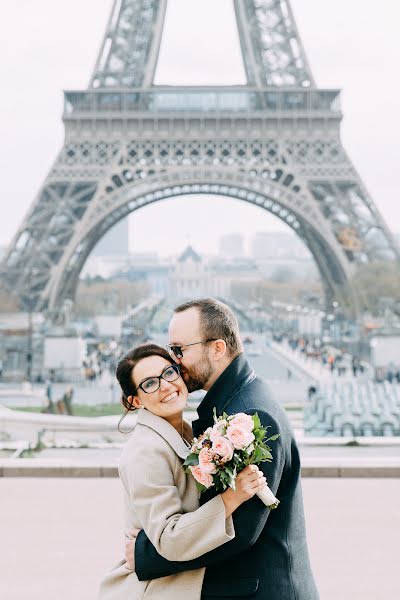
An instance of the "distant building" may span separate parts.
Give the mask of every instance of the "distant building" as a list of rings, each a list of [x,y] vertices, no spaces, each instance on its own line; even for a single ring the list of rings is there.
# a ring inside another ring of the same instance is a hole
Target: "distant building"
[[[244,243],[243,236],[239,233],[233,233],[221,236],[219,243],[219,256],[226,258],[240,258],[244,256]]]
[[[187,246],[177,259],[166,259],[162,260],[152,255],[131,255],[129,263],[113,274],[113,278],[120,280],[133,281],[145,281],[149,284],[151,293],[180,300],[204,296],[230,297],[231,287],[233,281],[251,278],[259,278],[254,261],[247,259],[227,259],[203,257],[191,247]],[[110,266],[110,257],[107,262],[103,259],[103,267]]]
[[[16,381],[20,382],[25,380],[28,369],[28,361],[30,358],[31,363],[32,375],[36,376],[41,372],[43,336],[39,332],[44,322],[44,318],[43,314],[35,313],[30,315],[27,313],[20,312],[16,313],[6,313],[0,314],[0,363],[2,366],[2,372],[1,377],[3,381]]]
[[[147,265],[151,266],[159,264],[160,260],[157,252],[136,252],[130,254],[130,260],[131,264]]]
[[[92,256],[119,256],[128,257],[129,251],[129,222],[128,217],[126,217],[109,230],[98,243],[95,247],[92,253]]]
[[[294,234],[287,232],[271,232],[266,231],[262,232],[257,232],[252,239],[251,246],[251,256],[258,260],[280,259],[284,258],[311,259],[310,252],[301,239]]]
[[[171,269],[170,264],[165,262],[162,263],[158,262],[149,263],[145,261],[140,263],[137,259],[130,262],[129,266],[115,274],[115,277],[120,280],[135,281],[143,281],[149,284],[150,290],[152,294],[156,294],[162,296],[167,296],[169,291],[169,276]]]
[[[239,281],[258,282],[261,278],[254,261],[246,259],[238,260],[205,259],[189,245],[178,259],[175,265],[170,272],[170,293],[171,297],[182,299],[189,299],[204,296],[209,296],[230,299],[232,284]]]
[[[192,247],[188,246],[178,258],[174,268],[171,271],[169,280],[170,284],[170,292],[172,297],[184,299],[185,298],[193,298],[207,295],[209,286],[208,285],[209,276],[207,267],[204,263],[200,255],[196,253]]]

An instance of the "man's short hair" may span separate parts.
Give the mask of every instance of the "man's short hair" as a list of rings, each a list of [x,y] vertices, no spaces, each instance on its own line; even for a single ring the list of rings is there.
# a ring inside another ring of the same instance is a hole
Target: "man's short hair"
[[[178,306],[174,310],[175,313],[183,312],[191,308],[197,308],[200,313],[200,330],[205,340],[210,339],[223,339],[226,343],[228,353],[230,357],[235,357],[244,350],[243,348],[240,336],[238,322],[232,310],[225,304],[213,298],[204,298],[189,301]]]

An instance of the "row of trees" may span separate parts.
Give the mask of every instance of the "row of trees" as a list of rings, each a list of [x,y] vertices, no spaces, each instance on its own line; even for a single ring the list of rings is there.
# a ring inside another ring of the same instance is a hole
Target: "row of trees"
[[[296,276],[281,268],[269,278],[256,283],[240,281],[232,284],[232,299],[241,304],[255,302],[266,306],[272,299],[292,304],[313,303],[323,302],[324,293],[322,283],[312,278]],[[128,306],[136,304],[151,294],[148,281],[133,281],[105,280],[99,277],[83,279],[79,285],[74,310],[76,315],[84,318],[103,313],[124,312]],[[398,263],[376,262],[359,267],[354,276],[353,283],[360,292],[361,308],[377,316],[384,315],[389,309],[400,316],[400,271]],[[17,312],[18,308],[16,300],[0,286],[0,312]]]
[[[80,281],[77,292],[74,308],[75,315],[82,318],[89,318],[99,314],[109,314],[122,313],[126,312],[129,306],[137,304],[150,295],[150,287],[148,282],[143,281],[133,282],[114,280],[104,280],[98,276],[92,279],[88,278]]]
[[[354,277],[353,282],[360,291],[361,303],[362,310],[368,311],[375,315],[383,315],[387,309],[392,310],[400,316],[400,269],[398,263],[376,262],[360,267],[357,271]]]
[[[275,281],[267,280],[263,280],[255,284],[250,282],[239,282],[233,283],[231,288],[232,294],[232,299],[243,305],[254,302],[263,306],[268,306],[272,300],[276,300],[290,304],[313,304],[317,305],[323,302],[323,289],[321,283],[317,282],[310,283],[297,281],[280,283]]]
[[[265,306],[272,300],[276,300],[293,304],[323,304],[324,291],[321,281],[313,281],[290,277],[288,273],[283,272],[278,275],[256,283],[237,282],[232,285],[232,291],[233,299],[242,304],[250,302],[255,302]],[[376,262],[358,268],[354,275],[352,283],[359,291],[362,312],[366,311],[376,316],[385,316],[389,310],[400,316],[400,269],[398,263]]]

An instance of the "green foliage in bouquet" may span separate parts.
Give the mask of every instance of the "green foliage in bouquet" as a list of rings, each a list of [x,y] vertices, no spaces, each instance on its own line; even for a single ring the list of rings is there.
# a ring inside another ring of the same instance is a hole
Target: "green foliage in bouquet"
[[[235,482],[237,474],[248,465],[257,465],[265,461],[269,462],[273,461],[272,450],[268,443],[278,440],[280,433],[267,437],[267,429],[271,426],[263,427],[257,413],[250,415],[243,413],[229,415],[225,412],[218,418],[214,408],[214,426],[209,428],[201,435],[193,440],[190,452],[184,463],[184,469],[194,477],[198,489],[201,493],[213,486],[220,493],[230,487],[235,490]]]

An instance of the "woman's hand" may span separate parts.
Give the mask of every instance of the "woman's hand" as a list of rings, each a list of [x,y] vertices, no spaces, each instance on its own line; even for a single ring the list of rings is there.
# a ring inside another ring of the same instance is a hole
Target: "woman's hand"
[[[242,502],[246,501],[254,496],[259,491],[263,488],[266,482],[266,479],[262,471],[255,465],[249,465],[238,474],[235,481],[236,489],[234,493],[238,495],[238,498],[242,498]]]
[[[136,539],[140,531],[139,529],[132,529],[129,533],[129,535],[125,537],[125,551],[126,567],[128,570],[135,571],[135,547]]]
[[[256,465],[249,465],[238,474],[235,481],[236,491],[229,488],[224,492],[221,495],[225,508],[226,517],[229,517],[240,505],[254,496],[258,491],[262,490],[266,482],[266,479],[261,470],[260,471]]]

